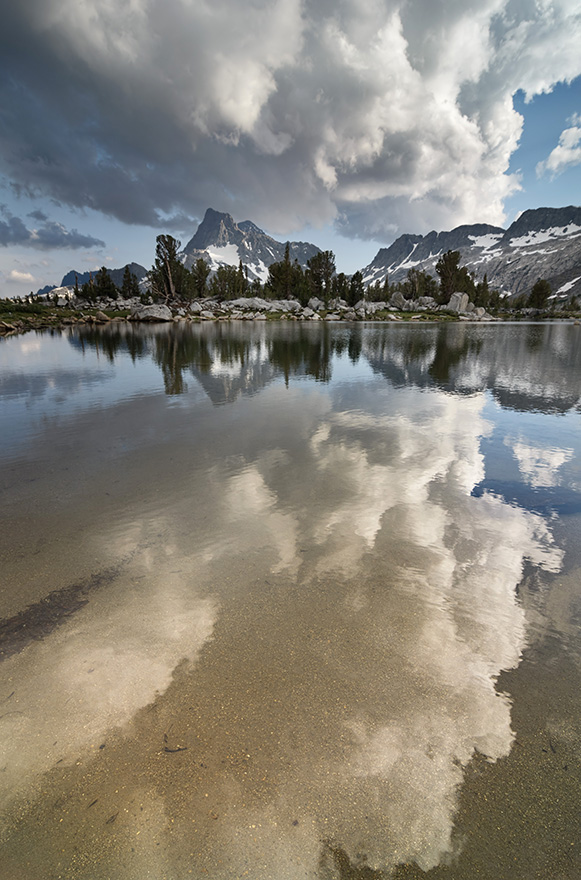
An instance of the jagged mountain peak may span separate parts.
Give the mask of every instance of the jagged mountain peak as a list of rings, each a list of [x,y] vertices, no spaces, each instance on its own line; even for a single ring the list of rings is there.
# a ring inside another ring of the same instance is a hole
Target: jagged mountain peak
[[[210,245],[224,246],[231,243],[238,244],[244,234],[229,213],[223,213],[208,207],[205,213],[204,217],[193,237],[184,248],[184,254],[196,250],[204,250]]]
[[[284,258],[286,244],[271,237],[250,220],[245,220],[237,223],[230,214],[220,212],[208,207],[201,223],[193,237],[184,248],[182,254],[185,265],[190,267],[199,257],[207,261],[212,271],[216,271],[220,265],[238,266],[241,261],[251,282],[256,278],[265,283],[268,277],[268,268],[272,263],[280,261]],[[305,268],[308,260],[321,250],[313,244],[301,242],[289,242],[290,256]]]

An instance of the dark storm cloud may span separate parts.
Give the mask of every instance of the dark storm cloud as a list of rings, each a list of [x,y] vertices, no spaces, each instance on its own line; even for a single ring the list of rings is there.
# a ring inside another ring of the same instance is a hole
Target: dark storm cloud
[[[104,247],[105,243],[99,239],[79,233],[76,229],[68,230],[59,223],[47,220],[42,211],[31,212],[38,218],[44,218],[43,222],[36,229],[29,229],[20,218],[13,216],[4,208],[0,207],[0,247],[6,247],[10,245],[22,245],[42,250],[48,250],[66,248],[72,249],[98,247]]]
[[[474,220],[503,221],[503,200],[519,183],[505,172],[521,132],[522,119],[512,106],[512,94],[521,87],[529,97],[581,73],[578,47],[581,34],[581,14],[573,0],[464,0],[455,3],[442,0],[257,0],[243,5],[234,0],[89,0],[29,0],[24,4],[8,4],[0,34],[0,168],[12,183],[78,208],[90,208],[126,222],[176,229],[185,228],[210,205],[283,233],[308,221],[314,225],[340,216],[344,233],[391,238],[395,227],[412,226],[417,230]]]

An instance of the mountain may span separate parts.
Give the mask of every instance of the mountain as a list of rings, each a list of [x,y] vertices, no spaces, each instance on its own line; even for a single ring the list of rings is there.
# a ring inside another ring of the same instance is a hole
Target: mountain
[[[573,296],[581,296],[581,207],[570,206],[565,208],[543,208],[527,210],[506,229],[484,224],[460,226],[448,232],[431,232],[425,236],[408,234],[400,236],[390,247],[380,249],[373,261],[362,270],[365,285],[383,281],[387,273],[391,283],[404,280],[411,267],[435,275],[435,266],[440,256],[448,250],[458,250],[461,255],[461,263],[476,273],[477,279],[481,279],[486,272],[490,286],[510,295],[528,294],[539,277],[550,281],[554,294],[563,299]]]
[[[60,286],[65,287],[65,286],[74,287],[76,279],[79,287],[90,280],[91,276],[95,277],[96,271],[81,273],[71,269],[63,278]],[[120,288],[122,285],[123,277],[126,266],[116,269],[107,269],[108,272],[115,285]],[[138,282],[148,274],[148,270],[139,264],[132,262],[127,265],[130,271],[136,275]]]
[[[263,283],[268,279],[268,267],[273,263],[284,259],[286,243],[282,243],[274,239],[249,220],[236,223],[230,214],[216,211],[208,208],[202,221],[193,237],[184,248],[181,255],[185,265],[189,268],[200,258],[204,258],[214,272],[221,264],[238,267],[240,260],[247,270],[249,280],[259,279]],[[315,245],[303,242],[289,242],[290,261],[298,261],[302,268],[306,268],[307,261],[321,250]]]

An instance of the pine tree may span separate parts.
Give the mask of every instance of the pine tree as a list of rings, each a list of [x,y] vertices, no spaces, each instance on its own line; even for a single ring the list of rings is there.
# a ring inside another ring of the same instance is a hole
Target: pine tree
[[[123,280],[122,278],[121,294],[124,299],[129,299],[140,296],[140,290],[138,280],[136,275],[129,270],[129,265],[126,265],[124,269]]]
[[[198,298],[203,298],[207,292],[207,280],[211,270],[206,261],[200,257],[196,261],[191,271],[193,292],[194,296]]]
[[[348,305],[353,306],[364,298],[365,288],[364,290],[363,276],[360,271],[356,271],[351,278],[349,288]]]
[[[118,291],[106,267],[102,266],[96,274],[94,287],[95,295],[98,299],[103,299],[107,298],[116,299],[118,296]]]
[[[541,309],[545,307],[552,291],[549,282],[545,279],[539,278],[532,288],[527,301],[527,305],[532,308],[536,308]]]

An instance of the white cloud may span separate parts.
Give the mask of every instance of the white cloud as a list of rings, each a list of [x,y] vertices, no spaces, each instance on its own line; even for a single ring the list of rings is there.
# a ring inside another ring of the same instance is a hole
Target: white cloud
[[[126,727],[138,710],[154,699],[170,685],[175,666],[185,658],[193,665],[203,644],[210,638],[218,609],[214,600],[200,596],[195,587],[200,571],[199,559],[182,560],[182,573],[172,571],[171,547],[141,552],[136,567],[117,578],[113,593],[99,593],[91,598],[91,602],[48,639],[34,643],[31,648],[5,661],[8,674],[18,681],[17,708],[0,716],[1,745],[0,760],[4,768],[1,807],[20,791],[26,791],[42,773],[50,769],[56,762],[73,763],[80,754],[98,747],[102,737],[116,727]],[[135,552],[134,541],[140,530],[136,527],[134,537],[128,537],[128,550]],[[134,576],[140,580],[138,593],[132,587]],[[162,519],[155,521],[154,528],[164,528]]]
[[[279,409],[265,430],[263,399],[253,398],[253,414],[212,438],[220,464],[203,478],[205,449],[163,517],[141,522],[129,513],[125,530],[114,517],[97,544],[102,559],[127,559],[117,579],[53,634],[2,664],[18,683],[16,711],[1,718],[5,792],[25,790],[58,760],[82,760],[115,723],[125,730],[138,709],[165,691],[182,657],[201,665],[178,677],[162,713],[188,720],[175,726],[196,745],[189,753],[204,764],[203,786],[191,784],[190,769],[179,786],[156,787],[162,828],[172,828],[172,847],[162,868],[170,875],[182,840],[190,851],[193,819],[200,828],[211,808],[221,819],[211,824],[192,866],[220,880],[251,870],[257,878],[315,876],[324,856],[321,840],[335,840],[350,856],[365,851],[370,868],[390,869],[399,861],[414,861],[426,871],[450,851],[458,790],[465,767],[476,750],[494,760],[508,753],[513,741],[510,700],[494,688],[500,671],[517,665],[527,640],[526,611],[516,594],[525,561],[556,572],[562,559],[544,520],[491,494],[471,495],[484,474],[480,442],[489,429],[484,416],[487,394],[462,395],[373,385],[371,412],[358,397],[353,409],[334,410],[332,391],[324,402],[276,385],[264,392]],[[156,713],[144,713],[133,722],[147,744],[141,768],[151,781],[151,753],[163,732]],[[143,774],[124,771],[118,809],[141,802]]]
[[[463,4],[437,4],[430,0],[347,0],[339,5],[311,0],[259,0],[245,7],[234,1],[187,3],[135,0],[124,3],[32,0],[7,12],[0,43],[5,138],[0,163],[8,177],[77,207],[90,207],[129,222],[159,225],[169,216],[199,216],[208,205],[253,219],[279,233],[340,217],[349,235],[392,237],[394,225],[422,230],[476,220],[504,221],[503,201],[520,183],[506,170],[521,133],[522,117],[513,109],[512,96],[521,88],[529,98],[581,73],[579,6],[566,0],[540,3],[529,0],[470,0]],[[13,51],[24,43],[29,54]]]
[[[559,138],[559,142],[546,159],[537,164],[536,171],[538,177],[548,174],[555,177],[572,166],[581,164],[581,114],[574,114],[569,121],[570,127],[563,130]]]
[[[520,472],[525,480],[533,487],[551,487],[561,485],[562,477],[558,470],[574,457],[574,450],[569,448],[545,447],[534,446],[521,439],[515,440],[509,437],[504,442],[512,451],[518,463]]]
[[[34,283],[35,279],[33,275],[27,272],[22,272],[18,270],[11,270],[7,277],[7,280],[18,283]]]

